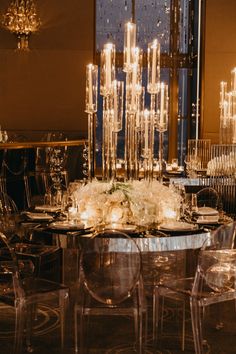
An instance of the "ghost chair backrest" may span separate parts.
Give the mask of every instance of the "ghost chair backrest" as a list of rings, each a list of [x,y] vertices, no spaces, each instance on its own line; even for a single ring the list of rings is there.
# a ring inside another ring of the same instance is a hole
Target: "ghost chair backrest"
[[[209,207],[217,209],[220,209],[221,205],[221,199],[219,194],[214,188],[210,187],[206,187],[197,192],[196,197],[197,195],[197,206],[200,207]]]
[[[132,295],[132,293],[135,288],[140,277],[141,267],[141,257],[139,249],[134,240],[127,235],[119,231],[111,230],[106,230],[106,231],[95,234],[86,244],[83,250],[81,263],[83,271],[84,280],[84,284],[91,296],[100,302],[109,305],[117,305]]]
[[[220,226],[211,233],[210,244],[206,242],[202,248],[204,250],[210,249],[213,250],[230,249],[234,248],[236,232],[236,222],[232,222],[224,224]]]
[[[92,238],[86,238],[83,243],[80,264],[79,291],[79,300],[75,307],[75,350],[78,351],[78,339],[77,316],[80,311],[80,352],[83,352],[84,333],[85,316],[94,315],[107,315],[132,316],[134,320],[136,345],[139,353],[143,353],[143,317],[146,319],[147,312],[146,309],[142,278],[141,255],[139,248],[133,239],[123,232],[116,230],[106,230],[94,234]],[[146,337],[146,331],[145,329],[144,341]],[[144,323],[147,324],[147,319]]]

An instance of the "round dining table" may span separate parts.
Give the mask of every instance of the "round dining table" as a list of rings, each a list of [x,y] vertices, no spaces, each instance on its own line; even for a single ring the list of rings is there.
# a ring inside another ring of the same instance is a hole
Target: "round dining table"
[[[134,238],[140,250],[143,260],[145,264],[145,268],[152,268],[156,265],[156,261],[160,255],[171,254],[181,255],[181,259],[183,259],[183,254],[185,260],[182,261],[182,266],[183,270],[192,268],[186,265],[192,257],[192,253],[201,248],[203,244],[210,241],[210,230],[204,227],[200,227],[190,231],[173,231],[164,233],[162,232],[157,232],[151,230],[147,232],[128,232],[129,236]],[[87,229],[82,228],[77,230],[72,228],[58,228],[50,227],[50,224],[48,225],[35,228],[31,236],[31,240],[37,242],[47,243],[58,246],[62,249],[62,270],[61,279],[63,283],[69,286],[74,286],[78,278],[78,266],[80,251],[87,239],[93,235],[94,230],[89,228]],[[150,269],[146,272],[153,271]],[[124,244],[122,241],[122,248]]]

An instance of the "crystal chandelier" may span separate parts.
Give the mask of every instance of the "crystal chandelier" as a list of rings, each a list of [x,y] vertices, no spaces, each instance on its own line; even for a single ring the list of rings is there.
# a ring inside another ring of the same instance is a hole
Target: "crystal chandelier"
[[[37,14],[35,5],[33,0],[13,0],[6,12],[3,16],[3,20],[2,22],[3,26],[11,32],[16,35],[17,39],[17,45],[18,49],[25,50],[29,50],[28,42],[30,34],[37,31],[40,25],[40,20]]]

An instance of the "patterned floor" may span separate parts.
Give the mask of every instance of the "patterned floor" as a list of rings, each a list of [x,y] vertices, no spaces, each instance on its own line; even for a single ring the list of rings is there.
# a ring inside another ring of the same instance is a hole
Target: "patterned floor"
[[[133,343],[134,336],[132,319],[128,318],[110,318],[98,318],[91,320],[87,333],[88,332],[86,353],[91,354],[136,354]],[[224,305],[221,317],[216,320],[222,320],[224,324],[223,328],[218,331],[215,327],[216,322],[210,312],[207,317],[207,340],[210,346],[206,347],[206,353],[219,354],[236,354],[236,316],[234,304],[231,303],[230,307]],[[48,306],[40,306],[38,319],[35,325],[35,334],[33,342],[34,350],[34,354],[55,354],[60,353],[60,340],[58,322],[58,311]],[[150,334],[151,326],[149,326],[149,334],[146,348],[143,354],[178,354],[183,353],[180,348],[179,324],[181,321],[180,313],[176,307],[168,307],[164,314],[164,322],[162,338],[158,342],[158,346],[154,348]],[[13,317],[13,310],[4,306],[0,306],[0,354],[10,354],[12,346],[14,333],[12,315]],[[185,354],[194,354],[193,344],[191,331],[190,320],[187,320],[186,327]],[[70,354],[74,353],[73,337],[73,325],[67,335],[66,347],[63,354]],[[73,317],[71,315],[71,322]]]

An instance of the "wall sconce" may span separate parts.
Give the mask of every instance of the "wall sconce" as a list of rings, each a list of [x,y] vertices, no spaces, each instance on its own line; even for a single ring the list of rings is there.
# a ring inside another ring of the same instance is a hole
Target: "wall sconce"
[[[29,50],[29,42],[28,44],[30,34],[34,32],[38,31],[41,23],[36,11],[36,7],[33,0],[13,0],[3,16],[2,24],[5,28],[17,36],[17,48],[20,50]]]

